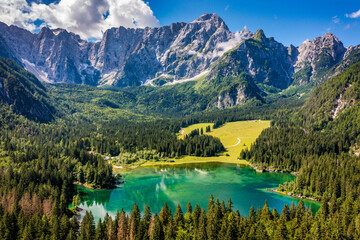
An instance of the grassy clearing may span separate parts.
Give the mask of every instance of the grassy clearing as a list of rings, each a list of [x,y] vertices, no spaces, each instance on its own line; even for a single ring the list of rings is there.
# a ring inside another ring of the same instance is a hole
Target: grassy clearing
[[[259,136],[263,129],[270,127],[270,121],[262,121],[258,120],[256,121],[242,121],[227,123],[219,128],[213,130],[213,123],[204,123],[192,125],[186,128],[182,129],[179,133],[178,137],[183,138],[193,130],[203,128],[204,134],[208,134],[219,138],[225,147],[226,151],[218,156],[214,157],[203,157],[185,156],[178,159],[170,159],[175,162],[147,162],[141,166],[165,165],[184,164],[189,163],[212,162],[237,163],[244,164],[248,164],[248,162],[244,160],[238,160],[239,154],[241,150],[249,147],[255,140]],[[210,125],[211,127],[211,132],[206,133],[205,128]]]

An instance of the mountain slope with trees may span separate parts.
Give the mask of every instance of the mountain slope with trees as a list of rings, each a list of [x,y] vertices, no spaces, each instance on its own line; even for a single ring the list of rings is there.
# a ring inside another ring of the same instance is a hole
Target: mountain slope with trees
[[[46,89],[35,76],[24,69],[12,60],[0,57],[0,101],[13,107],[14,112],[24,115],[31,119],[46,122],[50,121],[54,119],[55,109],[51,104]]]

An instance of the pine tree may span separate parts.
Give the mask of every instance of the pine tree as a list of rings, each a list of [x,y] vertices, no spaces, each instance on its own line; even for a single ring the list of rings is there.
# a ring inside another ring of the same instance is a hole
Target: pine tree
[[[60,228],[59,219],[57,215],[53,215],[50,220],[51,230],[51,239],[55,239],[54,240],[59,238],[60,232]],[[85,227],[87,223],[86,221],[88,217],[86,219],[85,217],[88,215],[85,215],[84,218],[85,220],[85,225],[84,223]]]
[[[94,239],[95,235],[95,229],[94,220],[93,216],[91,212],[87,211],[85,214],[85,215],[81,224],[80,231],[80,239],[83,240],[90,240]]]
[[[209,126],[206,127],[206,132],[210,132],[211,131],[211,127]]]
[[[261,221],[266,222],[270,221],[272,216],[271,211],[270,213],[269,207],[267,203],[267,201],[265,201],[265,203],[261,212]]]
[[[123,209],[121,209],[121,210],[118,222],[117,238],[120,239],[126,239],[126,238],[128,235],[128,220],[125,213]]]
[[[192,216],[193,222],[195,229],[198,229],[199,224],[199,220],[201,212],[201,211],[200,207],[196,204],[193,213],[192,211]]]
[[[151,217],[151,212],[150,208],[148,204],[146,204],[144,211],[144,216],[143,218],[149,225]]]
[[[285,222],[289,221],[290,217],[289,210],[289,208],[287,204],[284,204],[284,206],[281,213],[280,218]]]
[[[218,216],[220,215],[220,210],[218,205],[215,205],[215,207],[210,207],[212,208],[208,211],[207,218],[207,228],[206,226],[207,235],[208,239],[213,240],[213,239],[217,239],[217,236],[221,226],[218,224],[220,224]]]
[[[213,195],[211,195],[209,200],[208,207],[208,211],[210,211],[210,210],[214,205],[215,204]]]
[[[73,199],[72,205],[76,208],[81,202],[81,199],[79,194],[78,194],[74,196]]]
[[[59,234],[60,239],[65,239],[70,229],[70,224],[68,216],[65,215],[65,214],[61,217],[60,224],[60,228],[59,226],[60,232],[60,236]]]
[[[191,213],[192,213],[192,207],[190,202],[187,203],[187,208],[186,212]]]
[[[103,229],[103,225],[101,219],[99,219],[96,229],[95,234],[95,238],[96,240],[100,240],[105,239],[105,234],[104,230],[106,229]]]
[[[272,238],[281,240],[284,239],[288,239],[287,236],[287,230],[285,224],[284,226],[284,221],[283,219],[279,219],[281,220],[279,221],[277,226],[274,232],[274,237]]]
[[[155,212],[152,217],[149,229],[149,232],[150,240],[161,240],[165,237],[163,237],[163,232],[162,228],[161,223],[157,214]]]
[[[176,238],[176,234],[174,226],[172,221],[170,221],[167,226],[164,234],[164,239],[167,240],[172,240]]]
[[[159,218],[162,224],[162,227],[163,225],[165,229],[166,227],[171,220],[172,218],[171,210],[168,207],[167,203],[165,201],[164,205],[159,214]]]
[[[229,198],[227,204],[226,208],[228,212],[231,212],[233,209],[233,204],[231,198]]]
[[[3,216],[2,220],[3,226],[3,230],[1,233],[4,239],[16,239],[16,238],[19,233],[19,231],[16,219],[14,215],[9,213],[5,210],[5,214]]]
[[[134,206],[133,204],[133,209],[130,215],[130,240],[134,240],[135,239],[137,235],[137,231],[140,223],[140,220],[141,216],[140,211],[138,207],[135,202]]]
[[[70,221],[70,227],[74,234],[77,235],[79,231],[79,223],[76,216],[73,216]]]
[[[77,238],[77,236],[73,229],[70,229],[69,233],[67,235],[66,240],[76,240]]]
[[[269,239],[269,237],[265,227],[262,223],[258,223],[260,224],[257,224],[256,229],[256,235],[255,235],[257,239],[261,239],[264,240]]]
[[[256,218],[256,213],[253,206],[252,205],[249,211],[248,220],[250,224],[253,224],[255,222]]]
[[[111,216],[108,220],[107,226],[106,237],[107,240],[115,240],[117,239],[116,232],[116,225],[115,227],[112,219]]]
[[[289,215],[290,219],[294,219],[296,215],[296,208],[294,202],[292,202],[291,206],[290,204]]]
[[[151,211],[149,206],[148,203],[145,207],[143,217],[140,221],[139,229],[137,238],[140,239],[149,239],[149,229],[151,218]]]
[[[176,228],[183,228],[184,226],[184,218],[183,213],[181,209],[180,204],[178,204],[176,210],[174,214],[174,224]]]
[[[198,228],[196,234],[196,239],[200,240],[205,239],[207,239],[207,232],[206,228],[207,224],[207,217],[204,209],[202,209],[200,215],[199,219],[199,223]]]
[[[280,216],[277,210],[275,209],[277,208],[273,208],[272,213],[272,219],[277,220],[278,220],[278,219]]]
[[[221,202],[220,211],[221,213],[220,218],[222,218],[225,214],[227,212],[226,207],[224,201]]]
[[[226,219],[227,224],[227,228],[225,238],[226,239],[228,240],[237,239],[238,235],[237,228],[236,216],[234,212],[230,212],[230,213],[227,219]]]

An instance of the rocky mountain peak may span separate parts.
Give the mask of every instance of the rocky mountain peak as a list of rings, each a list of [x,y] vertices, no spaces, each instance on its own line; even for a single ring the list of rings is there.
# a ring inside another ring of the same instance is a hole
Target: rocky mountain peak
[[[333,39],[337,41],[339,41],[339,40],[333,33],[329,32],[328,32],[321,38]]]
[[[273,38],[267,38],[263,30],[259,29],[254,35],[246,26],[241,32],[232,33],[221,18],[216,13],[204,14],[190,23],[174,23],[169,26],[138,29],[120,27],[108,29],[104,34],[102,40],[94,43],[83,40],[77,35],[64,29],[51,29],[44,27],[37,35],[21,28],[0,23],[0,46],[7,51],[0,51],[0,55],[10,57],[23,65],[41,80],[52,82],[80,83],[96,85],[109,84],[120,86],[131,86],[143,84],[165,76],[169,81],[179,82],[207,75],[207,80],[219,74],[223,76],[238,75],[243,71],[248,72],[254,79],[256,83],[265,83],[284,90],[295,79],[301,83],[305,83],[313,79],[319,79],[324,76],[323,72],[329,69],[341,60],[346,50],[341,41],[333,34],[329,32],[312,40],[306,40],[297,48],[291,45],[287,48]],[[228,61],[228,66],[223,69],[212,70],[215,62]]]
[[[252,32],[246,27],[248,26],[244,26],[243,30],[240,31],[240,34],[247,37],[251,37],[252,36]]]
[[[223,19],[218,16],[217,14],[213,13],[209,14],[204,14],[189,24],[199,24],[204,25],[209,27],[212,26],[216,28],[222,28],[227,30],[225,31],[229,31],[229,30]]]
[[[224,22],[217,14],[213,13],[205,13],[195,20],[192,22],[205,22],[203,21],[217,23],[222,23]]]
[[[316,38],[311,41],[307,39],[300,45],[298,49],[299,53],[297,60],[294,67],[295,73],[299,72],[298,76],[299,75],[304,76],[299,78],[300,79],[299,83],[304,84],[312,80],[316,80],[321,81],[321,79],[325,70],[330,68],[339,62],[342,58],[346,50],[341,41],[332,33],[329,32],[324,35]]]
[[[39,37],[42,38],[51,38],[55,36],[55,35],[51,29],[47,27],[43,27],[38,34]]]
[[[325,48],[323,47],[328,47],[341,48],[341,50],[343,50],[345,49],[341,41],[333,34],[329,32],[324,35],[325,36],[318,37],[313,40],[313,43],[319,46]]]
[[[257,30],[253,36],[253,37],[255,40],[264,41],[266,40],[266,37],[264,31],[262,29],[258,29],[260,30]]]

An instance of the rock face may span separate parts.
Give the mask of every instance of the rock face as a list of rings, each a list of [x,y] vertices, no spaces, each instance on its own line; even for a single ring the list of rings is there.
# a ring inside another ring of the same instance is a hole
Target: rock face
[[[10,26],[0,23],[0,36],[15,58],[19,60],[40,79],[55,83],[67,82],[72,83],[80,83],[96,85],[103,84],[111,84],[119,86],[132,86],[142,84],[146,81],[165,74],[171,75],[174,79],[191,78],[205,70],[224,53],[237,45],[243,40],[251,36],[251,32],[246,28],[238,33],[232,33],[220,17],[215,14],[205,14],[191,23],[175,23],[168,26],[158,28],[128,29],[123,27],[110,29],[105,32],[103,38],[100,42],[88,42],[83,40],[77,35],[62,29],[55,29],[43,28],[40,33],[34,34],[14,26]]]
[[[346,49],[338,38],[331,33],[326,33],[323,37],[318,37],[311,41],[307,39],[307,40],[302,43],[298,49],[299,54],[298,54],[296,62],[294,66],[294,79],[297,84],[303,85],[309,83],[311,80],[320,82],[325,80],[323,77],[326,72],[327,71],[336,64],[341,61],[346,51]]]
[[[276,42],[273,38],[267,38],[262,30],[258,30],[252,37],[242,42],[235,48],[224,55],[212,69],[207,78],[210,80],[217,77],[237,76],[245,72],[251,75],[257,84],[264,84],[281,89],[285,89],[290,85],[292,81],[291,77],[293,69],[288,52],[287,48],[280,43]]]
[[[201,78],[212,88],[216,90],[217,97],[210,104],[222,108],[244,103],[250,98],[272,92],[279,92],[293,85],[319,84],[342,71],[360,59],[360,46],[346,49],[340,40],[332,34],[328,33],[311,41],[307,40],[298,47],[291,45],[287,47],[270,37],[266,37],[263,31],[259,30],[253,35],[246,27],[240,32],[232,33],[221,18],[215,14],[204,14],[193,22],[187,23],[174,23],[169,26],[156,28],[130,29],[122,27],[109,29],[105,32],[101,41],[95,42],[84,41],[77,35],[62,29],[43,28],[37,35],[20,28],[0,23],[0,56],[11,58],[31,72],[40,80],[53,83],[72,83],[98,85],[108,84],[122,87],[131,86],[138,86],[146,83],[153,86],[169,85]],[[238,79],[244,79],[249,85],[239,84]]]
[[[261,99],[257,94],[252,87],[247,84],[239,84],[234,86],[233,86],[228,90],[221,93],[218,97],[217,101],[214,105],[219,109],[223,109],[237,105],[241,105],[245,103],[248,100],[252,98],[256,98]]]
[[[356,63],[360,61],[360,45],[356,46],[350,46],[345,53],[341,61],[337,64],[331,69],[326,74],[324,78],[328,79],[341,73],[347,69],[347,68]]]
[[[135,82],[137,86],[145,81],[162,75],[171,76],[176,80],[191,78],[202,73],[205,70],[224,53],[239,44],[242,40],[251,36],[251,32],[246,29],[236,34],[231,33],[221,18],[214,14],[205,14],[196,20],[187,24],[181,23],[173,24],[168,27],[157,28],[153,29],[145,29],[143,35],[145,35],[145,41],[138,44],[136,46],[122,68],[118,73],[115,84],[120,86],[127,85],[131,81]]]

